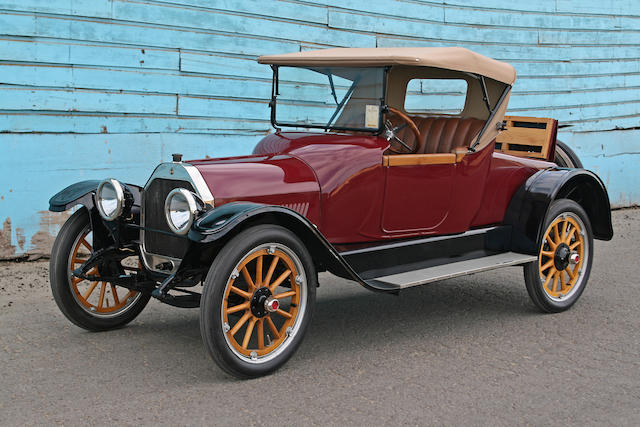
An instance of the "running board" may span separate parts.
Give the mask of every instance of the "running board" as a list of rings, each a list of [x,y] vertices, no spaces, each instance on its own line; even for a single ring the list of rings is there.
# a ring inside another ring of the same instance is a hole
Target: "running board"
[[[371,286],[378,289],[388,291],[398,290],[446,279],[508,266],[523,264],[537,260],[537,256],[517,253],[513,252],[507,252],[461,261],[389,275],[372,278],[365,281]]]

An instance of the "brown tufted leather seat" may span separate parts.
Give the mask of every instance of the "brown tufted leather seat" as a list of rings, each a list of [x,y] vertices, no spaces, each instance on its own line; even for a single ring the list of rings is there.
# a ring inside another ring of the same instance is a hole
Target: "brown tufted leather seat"
[[[459,147],[466,147],[470,145],[473,137],[477,135],[482,128],[484,121],[473,118],[463,118],[421,117],[413,116],[412,119],[420,131],[422,139],[419,143],[416,154],[450,153],[455,149]],[[415,144],[415,137],[408,125],[398,132],[398,137],[412,146]],[[394,127],[405,123],[398,119],[394,119]]]

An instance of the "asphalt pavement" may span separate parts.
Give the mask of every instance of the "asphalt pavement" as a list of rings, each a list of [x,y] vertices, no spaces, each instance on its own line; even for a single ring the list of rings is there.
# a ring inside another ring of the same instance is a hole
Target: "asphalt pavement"
[[[177,309],[152,301],[137,319],[123,329],[100,333],[87,333],[66,320],[53,301],[48,284],[48,261],[0,264],[0,424],[131,425],[429,425],[640,425],[640,209],[613,211],[615,238],[610,242],[596,242],[592,276],[580,301],[569,311],[559,314],[541,314],[531,303],[525,289],[521,267],[514,267],[453,279],[408,290],[396,296],[371,293],[353,283],[322,273],[313,323],[299,351],[278,373],[257,380],[241,381],[224,374],[208,357],[200,339],[198,309]]]

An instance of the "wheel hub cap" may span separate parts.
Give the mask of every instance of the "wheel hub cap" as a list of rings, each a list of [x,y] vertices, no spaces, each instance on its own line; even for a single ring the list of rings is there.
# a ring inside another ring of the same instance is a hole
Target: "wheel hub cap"
[[[261,287],[256,290],[253,295],[251,299],[250,305],[251,311],[255,317],[262,317],[266,316],[269,312],[276,311],[279,305],[278,301],[272,298],[272,294],[268,287]],[[275,304],[275,308],[272,308],[274,306]],[[272,310],[268,308],[271,307]]]
[[[562,242],[555,250],[554,259],[554,264],[556,269],[560,271],[566,269],[569,264],[570,260],[571,251],[568,245]]]

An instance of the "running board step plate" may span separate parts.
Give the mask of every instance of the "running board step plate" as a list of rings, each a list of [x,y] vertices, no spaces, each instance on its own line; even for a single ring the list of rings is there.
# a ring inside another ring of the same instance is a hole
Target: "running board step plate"
[[[523,264],[537,260],[537,256],[517,253],[513,252],[507,252],[499,254],[441,265],[407,272],[373,278],[366,281],[376,288],[389,290],[394,289],[402,289],[432,282],[508,266]]]

